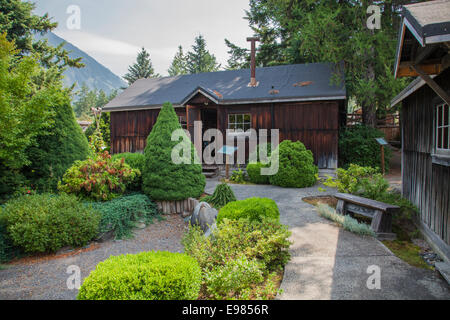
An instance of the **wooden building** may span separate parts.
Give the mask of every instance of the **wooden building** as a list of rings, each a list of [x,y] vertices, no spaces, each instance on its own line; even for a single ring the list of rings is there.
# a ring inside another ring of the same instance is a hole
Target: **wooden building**
[[[419,224],[426,237],[446,260],[450,259],[450,111],[450,67],[450,1],[433,1],[403,6],[403,21],[400,32],[395,71],[396,77],[418,77],[396,97],[392,101],[392,106],[402,102],[401,114],[402,134],[402,187],[403,195],[417,206],[420,211]]]
[[[145,148],[146,140],[156,119],[162,104],[167,101],[173,104],[182,125],[190,131],[192,139],[194,121],[202,121],[204,131],[210,128],[216,128],[221,130],[226,141],[226,130],[239,136],[239,132],[251,129],[270,129],[275,128],[280,130],[280,139],[300,140],[313,152],[318,168],[336,169],[338,160],[338,135],[340,126],[345,124],[346,115],[345,108],[346,93],[342,74],[339,83],[333,82],[332,77],[340,74],[339,68],[332,64],[320,63],[321,64],[287,65],[261,68],[213,72],[152,79],[142,79],[137,81],[109,103],[103,109],[111,114],[111,148],[113,153],[132,152],[141,152]],[[254,84],[250,79],[252,70],[256,76]],[[246,156],[250,152],[247,145]]]

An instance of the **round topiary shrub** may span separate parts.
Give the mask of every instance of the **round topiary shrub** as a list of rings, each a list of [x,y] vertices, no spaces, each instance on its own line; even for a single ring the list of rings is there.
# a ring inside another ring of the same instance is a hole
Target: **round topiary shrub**
[[[350,164],[356,164],[365,167],[381,168],[381,153],[379,144],[376,142],[375,138],[384,138],[384,133],[381,131],[374,128],[361,125],[357,125],[346,129],[340,134],[339,143],[339,167],[348,168]],[[391,157],[391,152],[390,148],[385,148],[385,167],[386,173],[389,169],[389,161]]]
[[[301,188],[313,186],[317,180],[318,167],[314,165],[314,160],[312,152],[305,147],[304,144],[299,141],[293,142],[289,140],[284,140],[279,145],[275,151],[271,154],[271,161],[272,165],[278,161],[278,172],[275,174],[268,177],[271,184],[286,187],[292,187]]]
[[[267,198],[259,198],[256,197],[243,200],[231,202],[226,205],[219,211],[217,219],[217,223],[220,223],[224,218],[231,219],[248,219],[251,221],[260,221],[264,218],[274,219],[278,221],[280,216],[278,208],[274,200]]]
[[[79,247],[85,245],[98,234],[100,218],[100,214],[91,208],[84,205],[78,201],[76,197],[65,194],[57,195],[41,194],[39,195],[27,195],[8,201],[3,208],[0,208],[0,218],[6,227],[8,234],[14,245],[21,248],[26,252],[54,252],[63,247],[68,246]]]
[[[162,251],[151,251],[134,254],[113,256],[98,264],[95,270],[85,279],[77,297],[78,300],[190,300],[197,299],[200,290],[202,278],[200,266],[195,259],[185,254]]]
[[[202,167],[200,163],[195,163],[196,151],[190,139],[182,132],[182,136],[179,141],[172,141],[172,135],[174,131],[182,128],[172,105],[167,102],[163,106],[153,127],[147,139],[147,143],[144,154],[145,158],[144,171],[142,176],[143,182],[143,190],[152,200],[159,201],[166,201],[183,200],[191,197],[196,198],[202,195],[206,182],[205,176],[202,173]],[[182,154],[183,159],[189,163],[175,163],[172,159],[172,152],[176,146],[184,146],[183,150],[190,150],[190,155]]]
[[[250,180],[250,182],[257,184],[269,184],[269,176],[267,175],[261,175],[261,168],[268,166],[258,162],[256,163],[249,163],[247,166],[246,170]]]

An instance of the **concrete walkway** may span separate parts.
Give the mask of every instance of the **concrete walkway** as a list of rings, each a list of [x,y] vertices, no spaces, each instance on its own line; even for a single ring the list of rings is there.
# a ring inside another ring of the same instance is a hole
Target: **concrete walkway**
[[[274,186],[250,185],[238,185],[230,184],[238,199],[243,199],[251,197],[267,197],[276,201],[280,210],[281,218],[281,223],[288,225],[292,233],[291,260],[286,266],[284,277],[281,287],[283,293],[277,298],[282,299],[439,299],[450,299],[450,290],[448,284],[440,278],[437,272],[412,267],[398,258],[379,241],[371,237],[362,237],[346,231],[319,216],[313,206],[300,200],[304,197],[325,194],[318,191],[317,187],[300,189],[287,189]],[[380,289],[368,289],[367,282],[373,271],[369,275],[367,271],[370,266],[378,266],[380,271]],[[219,182],[207,179],[206,193],[212,193]],[[332,194],[333,190],[328,190],[326,194]]]

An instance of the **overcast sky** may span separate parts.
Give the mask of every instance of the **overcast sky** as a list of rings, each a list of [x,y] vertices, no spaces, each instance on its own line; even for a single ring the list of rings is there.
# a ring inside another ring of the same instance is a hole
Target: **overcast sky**
[[[150,54],[155,71],[163,75],[167,75],[167,70],[177,49],[178,45],[182,45],[185,52],[191,49],[195,36],[201,34],[205,37],[209,51],[215,55],[220,63],[224,66],[228,57],[227,50],[224,40],[226,38],[240,46],[249,46],[245,38],[252,35],[252,31],[248,25],[248,21],[243,18],[248,7],[249,0],[115,0],[35,0],[37,14],[48,13],[59,25],[55,33],[87,53],[119,76],[123,76],[127,71],[128,66],[135,61],[137,53],[143,45]],[[75,22],[67,12],[70,5],[77,5],[80,10],[80,30],[68,28],[67,21]]]

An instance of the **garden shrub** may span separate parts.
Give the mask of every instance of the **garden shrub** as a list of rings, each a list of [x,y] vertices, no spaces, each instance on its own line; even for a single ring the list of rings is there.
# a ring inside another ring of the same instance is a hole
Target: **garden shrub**
[[[102,234],[113,231],[116,239],[126,238],[131,236],[131,232],[137,221],[141,221],[147,224],[151,223],[153,218],[159,213],[156,206],[146,195],[140,194],[133,194],[131,195],[127,195],[104,202],[87,203],[88,205],[92,205],[93,209],[101,213],[101,218],[99,232]]]
[[[356,164],[367,167],[376,167],[381,168],[381,156],[380,145],[376,142],[375,138],[384,138],[384,133],[376,129],[362,125],[357,125],[346,129],[341,132],[339,140],[339,166],[347,169],[350,164]],[[385,147],[385,169],[387,173],[389,170],[389,161],[391,157],[391,151],[389,147]]]
[[[140,174],[139,170],[133,169],[121,159],[113,160],[107,151],[106,151],[84,161],[76,161],[74,165],[63,175],[63,183],[59,183],[58,188],[64,192],[77,195],[85,199],[90,200],[105,201],[110,200],[122,194],[125,190],[127,185],[133,181]]]
[[[300,188],[312,186],[317,182],[318,167],[314,165],[314,160],[312,152],[305,147],[300,141],[293,142],[289,140],[283,140],[277,148],[278,150],[273,152],[271,156],[271,161],[272,165],[278,162],[278,172],[268,177],[271,184],[286,187],[293,187]]]
[[[246,170],[249,177],[250,182],[257,184],[269,184],[269,175],[261,175],[261,168],[268,166],[258,162],[256,163],[249,163],[247,166]]]
[[[213,194],[209,196],[203,198],[202,200],[209,203],[214,207],[217,208],[221,208],[230,202],[235,201],[236,201],[236,198],[233,191],[232,190],[226,183],[222,183],[218,185],[217,185]]]
[[[250,154],[249,159],[255,160],[257,162],[267,163],[270,161],[271,153],[271,147],[272,147],[271,143],[262,143],[257,145],[256,149]],[[263,156],[261,158],[260,152],[262,152]]]
[[[109,152],[110,150],[111,141],[110,132],[110,113],[108,112],[102,112],[99,123],[99,128],[105,143],[105,150]],[[94,120],[85,131],[84,134],[86,137],[89,141],[92,135],[97,129],[97,124],[95,118]]]
[[[142,175],[144,171],[144,165],[145,159],[143,154],[139,153],[119,153],[121,154],[116,154],[112,155],[112,160],[116,160],[124,158],[125,163],[129,165],[132,169],[136,169],[140,171],[141,175],[137,176],[134,180],[134,181],[129,184],[128,189],[132,191],[140,191],[142,188]]]
[[[319,204],[317,208],[318,211],[321,216],[327,219],[337,223],[338,225],[351,232],[361,235],[375,236],[374,232],[369,225],[359,222],[355,219],[348,215],[341,215],[337,213],[334,209],[325,204]]]
[[[245,183],[246,179],[245,173],[242,169],[238,168],[240,169],[233,171],[230,177],[230,181],[237,183]]]
[[[218,224],[222,222],[225,218],[228,219],[248,219],[252,221],[260,221],[264,218],[269,218],[278,221],[280,216],[278,208],[274,200],[267,198],[259,198],[255,197],[242,200],[231,202],[221,208],[218,214],[217,221]]]
[[[228,298],[249,299],[251,294],[251,287],[262,283],[264,279],[262,270],[263,268],[262,264],[255,259],[249,260],[244,256],[238,258],[237,259],[225,261],[224,265],[218,266],[211,270],[205,274],[205,281],[208,294],[213,295],[213,299],[224,299]]]
[[[190,300],[197,299],[201,285],[201,271],[197,261],[193,258],[184,254],[161,251],[151,251],[134,254],[113,256],[98,264],[96,268],[85,280],[79,291],[77,300]]]
[[[290,258],[289,249],[290,243],[288,239],[291,235],[287,227],[272,219],[263,218],[261,222],[250,221],[246,219],[233,220],[225,219],[214,231],[211,237],[205,238],[202,231],[198,226],[189,228],[182,241],[185,249],[185,253],[195,258],[201,267],[204,279],[203,295],[217,299],[230,298],[247,299],[251,297],[259,299],[272,298],[278,293],[274,281],[274,274],[281,271]],[[260,286],[259,270],[266,281]],[[234,295],[225,297],[226,290]],[[237,282],[240,277],[243,283]],[[235,275],[230,273],[234,271]]]
[[[191,141],[181,129],[180,123],[172,105],[166,101],[159,113],[157,120],[150,133],[147,139],[147,143],[144,154],[145,160],[143,176],[143,191],[152,199],[156,201],[184,200],[190,197],[197,198],[203,193],[206,182],[205,176],[202,173],[202,165],[194,161],[197,157],[195,148]],[[177,164],[172,161],[172,151],[175,146],[190,150],[189,154],[179,154],[183,163]],[[172,141],[172,133],[179,128],[182,137],[177,141]]]
[[[68,96],[51,107],[53,114],[52,118],[53,123],[50,127],[41,130],[36,139],[36,144],[31,146],[26,150],[31,163],[22,169],[25,175],[37,190],[49,192],[56,190],[58,181],[62,178],[64,174],[73,164],[76,160],[85,160],[90,154],[88,142],[76,120]]]
[[[8,262],[9,261],[14,257],[17,250],[13,245],[12,241],[7,232],[6,227],[0,220],[0,263]]]
[[[59,195],[42,194],[38,195],[27,195],[8,201],[0,211],[0,220],[5,224],[7,231],[15,246],[19,247],[26,252],[54,252],[65,246],[71,246],[75,247],[84,246],[97,235],[100,219],[100,214],[91,208],[87,207],[77,200],[75,196],[64,194]]]

